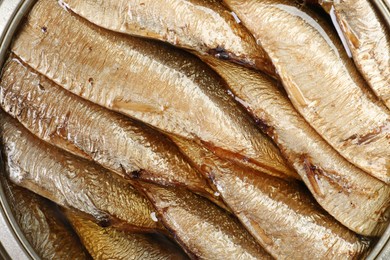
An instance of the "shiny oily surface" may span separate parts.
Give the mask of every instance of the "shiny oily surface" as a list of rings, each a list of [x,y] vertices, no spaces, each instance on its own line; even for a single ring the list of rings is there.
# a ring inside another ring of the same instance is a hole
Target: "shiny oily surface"
[[[235,15],[218,0],[138,0],[134,1],[118,0],[107,1],[95,0],[90,1],[76,0],[65,0],[66,7],[95,24],[107,29],[127,34],[161,40],[179,47],[195,51],[200,54],[208,54],[244,65],[268,71],[272,75],[274,70],[265,53],[256,43],[255,39],[239,21]]]
[[[249,169],[243,168],[217,157],[205,149],[190,141],[174,139],[181,149],[203,172],[213,182],[224,201],[232,210],[245,227],[259,243],[265,249],[276,259],[356,259],[363,255],[368,248],[370,242],[361,238],[340,224],[323,210],[303,187],[302,185],[295,184],[264,174],[258,174]]]
[[[166,231],[161,225],[152,220],[151,214],[153,209],[149,201],[141,195],[124,180],[116,177],[114,173],[108,171],[88,161],[80,159],[45,143],[34,136],[15,120],[1,111],[0,116],[0,125],[1,143],[3,151],[3,157],[8,169],[8,178],[13,182],[53,201],[62,206],[79,210],[87,214],[96,222],[105,226],[113,226],[127,230],[134,230],[146,232]]]
[[[2,174],[0,184],[3,188],[8,202],[11,206],[11,209],[17,223],[27,240],[42,259],[67,259],[71,260],[76,259],[91,259],[81,244],[76,234],[70,229],[69,224],[64,222],[56,208],[55,204],[51,203],[45,199],[27,190],[15,185],[6,179],[4,174]]]
[[[0,84],[0,104],[3,109],[17,119],[31,132],[43,140],[77,155],[94,161],[108,169],[113,171],[127,178],[141,179],[166,185],[183,185],[194,191],[207,195],[212,192],[205,180],[189,165],[178,149],[168,138],[157,132],[125,117],[109,111],[86,101],[64,90],[46,78],[33,72],[30,68],[24,65],[17,58],[10,58],[5,66]]]
[[[390,121],[389,110],[367,90],[367,85],[352,62],[347,56],[336,34],[325,20],[304,6],[294,4],[295,1],[285,0],[270,1],[266,0],[235,1],[225,0],[226,4],[239,16],[242,21],[258,40],[259,44],[265,49],[273,62],[280,78],[294,106],[316,131],[344,157],[373,176],[387,183],[390,181]]]
[[[30,66],[53,80],[62,87],[82,97],[105,107],[135,118],[166,132],[199,141],[223,157],[227,157],[252,166],[273,175],[284,176],[299,176],[286,163],[275,145],[257,129],[251,120],[226,93],[225,85],[218,75],[199,60],[189,54],[165,45],[149,42],[141,39],[126,37],[98,28],[61,8],[55,0],[42,0],[36,4],[15,39],[12,49],[14,53]]]
[[[65,213],[71,224],[78,234],[81,240],[91,255],[95,259],[121,259],[125,260],[148,259],[152,260],[173,259],[189,259],[182,250],[171,242],[164,238],[155,234],[145,234],[126,232],[120,231],[114,228],[108,227],[104,228],[91,221],[87,218],[67,209]]]
[[[386,105],[390,110],[390,32],[374,5],[368,0],[346,0],[342,1],[322,1],[322,5],[326,11],[330,12],[332,6],[338,22],[347,40],[355,63],[358,68],[368,83],[375,93]]]
[[[390,186],[367,174],[347,161],[322,139],[320,135],[302,118],[289,101],[279,90],[276,82],[263,74],[238,66],[214,59],[205,58],[206,62],[224,78],[236,99],[252,114],[279,147],[285,157],[294,167],[319,204],[341,223],[357,233],[372,236],[378,236],[382,234],[388,225],[390,212],[385,210],[390,206]]]
[[[140,187],[155,206],[160,219],[182,247],[192,258],[205,259],[271,259],[273,258],[261,247],[257,244],[253,238],[235,218],[227,212],[204,199],[192,193],[182,189],[164,188],[151,184],[143,183],[139,183]]]

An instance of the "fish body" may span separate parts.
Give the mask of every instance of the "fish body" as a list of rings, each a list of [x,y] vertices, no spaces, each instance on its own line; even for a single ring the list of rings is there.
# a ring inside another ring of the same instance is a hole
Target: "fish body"
[[[236,1],[225,0],[226,4],[239,16],[243,23],[254,35],[260,44],[267,52],[273,62],[285,89],[293,105],[313,128],[335,149],[345,158],[368,173],[388,184],[390,180],[390,116],[389,111],[367,88],[366,83],[357,70],[353,63],[347,56],[337,36],[326,21],[303,5],[298,5],[293,1],[286,0],[270,1],[266,0]]]
[[[357,259],[367,250],[369,243],[358,236],[340,224],[319,206],[302,185],[290,182],[264,174],[256,174],[251,169],[240,167],[228,161],[219,158],[200,146],[185,140],[174,139],[181,149],[213,183],[222,198],[245,227],[259,243],[266,250],[277,259]]]
[[[356,65],[359,70],[377,96],[384,102],[386,106],[390,109],[390,33],[376,9],[370,1],[366,0],[348,0],[344,1],[321,1],[324,9],[328,12],[334,11],[338,23],[346,39],[353,58]]]
[[[186,190],[159,187],[155,185],[146,183],[139,183],[140,189],[144,191],[146,195],[154,205],[161,220],[164,224],[172,233],[176,240],[188,254],[194,258],[201,259],[273,259],[264,249],[260,247],[250,235],[230,214],[206,200]]]
[[[113,173],[88,161],[77,157],[50,145],[36,138],[14,119],[1,111],[0,128],[4,159],[8,168],[8,174],[11,181],[18,185],[26,188],[64,207],[78,210],[90,216],[96,222],[104,226],[115,226],[122,229],[148,232],[165,231],[161,224],[153,221],[151,215],[154,209],[148,200],[137,192],[127,181],[118,177]]]
[[[87,159],[92,160],[125,178],[139,179],[166,185],[181,185],[206,196],[213,197],[211,189],[208,184],[197,171],[192,168],[176,146],[168,138],[154,130],[126,117],[107,110],[84,100],[68,92],[23,64],[17,58],[10,58],[5,66],[0,84],[0,104],[4,110],[16,118],[31,132],[35,135],[51,144]]]
[[[67,12],[52,0],[43,0],[36,4],[22,27],[13,44],[12,51],[26,63],[64,88],[85,99],[137,119],[165,132],[200,142],[222,156],[248,164],[270,174],[299,178],[297,174],[288,166],[275,145],[256,128],[253,122],[226,93],[225,85],[221,78],[198,59],[187,53],[162,44],[153,43],[137,38],[126,37],[106,31]]]
[[[147,259],[153,260],[172,259],[189,259],[182,250],[171,242],[154,234],[144,234],[119,231],[112,227],[102,227],[78,214],[66,209],[65,214],[68,219],[89,252],[94,259],[122,259],[126,260]]]
[[[106,1],[99,1],[65,0],[66,7],[95,24],[110,30],[131,35],[145,37],[167,42],[176,46],[194,51],[201,54],[209,54],[247,66],[266,70],[273,75],[274,71],[264,51],[257,45],[255,40],[233,13],[224,6],[221,1],[191,0],[164,0],[160,1],[146,0],[126,1],[122,0]]]
[[[277,82],[263,74],[235,65],[213,59],[204,58],[204,60],[226,80],[232,93],[258,122],[260,127],[273,139],[289,162],[301,176],[303,180],[319,204],[342,224],[355,232],[369,236],[382,234],[388,225],[390,198],[390,187],[382,182],[364,172],[347,161],[328,144],[304,119],[294,108],[287,98],[278,88]]]
[[[5,197],[17,223],[24,236],[41,259],[66,259],[73,260],[90,259],[90,257],[81,244],[77,236],[73,231],[68,223],[64,222],[63,218],[58,211],[55,204],[23,188],[19,187],[7,180],[3,172],[0,177],[0,182],[3,186]]]

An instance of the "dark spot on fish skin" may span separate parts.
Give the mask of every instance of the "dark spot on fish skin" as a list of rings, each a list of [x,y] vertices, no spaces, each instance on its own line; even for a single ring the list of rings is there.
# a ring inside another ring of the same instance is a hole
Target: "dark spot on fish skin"
[[[92,51],[92,47],[90,45],[88,48],[89,51]]]
[[[131,178],[135,179],[139,179],[141,177],[142,171],[143,170],[139,170],[131,172]]]
[[[39,82],[38,84],[38,88],[42,91],[46,90],[45,89],[43,86],[43,84],[42,86]]]
[[[94,80],[91,76],[88,80],[88,81],[93,87],[94,81]]]
[[[141,2],[143,3],[140,3],[141,6],[145,6],[145,3]]]
[[[228,52],[221,46],[218,46],[214,49],[209,50],[209,54],[214,56],[219,59],[225,60],[229,60],[231,58]]]
[[[272,126],[268,125],[266,121],[261,119],[257,117],[255,117],[255,122],[258,127],[266,134],[272,138],[273,138],[274,134],[274,128]]]
[[[102,227],[107,227],[111,226],[111,221],[109,217],[105,217],[107,218],[98,219],[98,225]]]
[[[47,31],[47,27],[46,26],[42,26],[41,29],[43,33],[46,33]]]

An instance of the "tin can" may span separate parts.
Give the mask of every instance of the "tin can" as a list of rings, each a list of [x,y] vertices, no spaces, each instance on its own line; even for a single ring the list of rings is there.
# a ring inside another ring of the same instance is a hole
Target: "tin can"
[[[24,236],[14,218],[7,201],[6,201],[2,185],[0,185],[0,259],[16,259],[20,260],[27,259],[40,259]],[[29,11],[36,0],[0,0],[0,68],[2,67],[10,44],[14,34],[23,18]],[[390,259],[390,225],[380,239],[376,243],[367,257],[370,260],[386,260]],[[384,17],[384,20],[390,28],[390,4],[389,0],[372,0]]]

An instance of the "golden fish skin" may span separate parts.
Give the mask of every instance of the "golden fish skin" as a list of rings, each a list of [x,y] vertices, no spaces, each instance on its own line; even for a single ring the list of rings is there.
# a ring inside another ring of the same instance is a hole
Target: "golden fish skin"
[[[67,12],[52,0],[41,0],[34,6],[12,47],[13,52],[30,66],[73,93],[100,105],[140,120],[162,131],[198,141],[207,146],[219,155],[235,159],[243,163],[249,162],[253,167],[259,168],[267,173],[284,177],[287,175],[299,178],[297,174],[288,166],[275,145],[258,131],[252,120],[226,93],[225,84],[219,76],[198,59],[189,54],[162,44],[153,43],[137,38],[125,37],[99,28]],[[41,28],[44,24],[45,30]]]
[[[180,185],[185,186],[194,191],[206,196],[213,197],[211,189],[206,181],[197,171],[192,168],[176,146],[168,138],[154,130],[139,123],[88,102],[68,92],[25,66],[17,59],[11,58],[6,63],[0,83],[0,104],[4,110],[16,118],[31,132],[43,140],[75,154],[94,161],[106,168],[124,177],[146,180],[164,185]]]
[[[0,129],[4,158],[9,171],[9,177],[12,182],[51,200],[64,207],[76,209],[89,215],[102,226],[117,226],[118,228],[134,230],[145,232],[165,231],[162,225],[151,218],[153,208],[149,201],[135,190],[129,183],[103,168],[99,167],[91,162],[78,158],[45,143],[34,136],[15,120],[0,110]]]
[[[120,0],[106,1],[94,0],[90,1],[76,0],[65,0],[66,7],[95,24],[110,30],[126,34],[150,38],[167,42],[176,46],[195,51],[201,54],[210,54],[220,58],[263,70],[274,75],[274,69],[265,53],[257,44],[253,37],[242,24],[235,20],[234,14],[223,5],[221,0],[209,0],[138,0],[132,1]]]
[[[388,224],[389,212],[385,212],[390,206],[390,187],[382,182],[364,172],[347,161],[319,136],[317,132],[302,118],[289,101],[278,89],[276,82],[263,74],[232,64],[205,57],[205,61],[225,79],[236,99],[240,101],[259,123],[265,132],[278,144],[279,148],[290,163],[301,176],[303,180],[319,204],[334,217],[345,226],[358,233],[371,236],[382,234]]]
[[[3,188],[8,203],[15,219],[20,229],[23,233],[25,237],[37,254],[43,259],[67,259],[71,260],[78,259],[90,259],[77,236],[68,224],[64,222],[56,208],[55,204],[51,203],[45,199],[29,191],[15,185],[6,179],[4,173],[1,173],[0,180],[0,185],[3,184]]]
[[[235,1],[225,0],[226,4],[235,11],[242,21],[257,39],[259,44],[265,49],[273,62],[286,91],[294,106],[316,131],[335,149],[346,159],[366,172],[388,184],[390,183],[390,119],[389,110],[367,90],[366,83],[357,70],[352,61],[347,56],[335,32],[323,18],[312,12],[306,7],[289,0],[263,0]]]
[[[366,0],[345,0],[343,1],[321,1],[324,8],[328,13],[333,6],[338,23],[343,33],[347,40],[348,45],[355,63],[361,73],[375,93],[384,103],[390,110],[390,32],[383,22],[380,15],[370,1]]]
[[[102,227],[78,214],[70,210],[66,210],[65,214],[68,219],[79,236],[82,242],[94,259],[125,259],[123,260],[142,259],[158,260],[167,259],[189,259],[182,250],[171,242],[166,239],[161,239],[158,235],[133,233],[116,230],[115,228],[109,227]]]
[[[146,195],[154,205],[161,221],[163,222],[167,229],[171,231],[176,240],[189,255],[197,259],[232,259],[236,260],[241,259],[273,259],[264,249],[259,246],[251,236],[230,214],[206,200],[186,190],[160,187],[153,184],[145,183],[139,183],[140,189],[144,191]]]
[[[205,149],[190,141],[174,139],[182,150],[203,172],[213,182],[224,201],[232,210],[246,228],[260,244],[265,249],[276,259],[358,259],[368,247],[369,243],[363,240],[357,235],[340,224],[323,210],[300,185],[267,175],[255,174],[251,169],[240,167],[232,163],[217,157]]]

